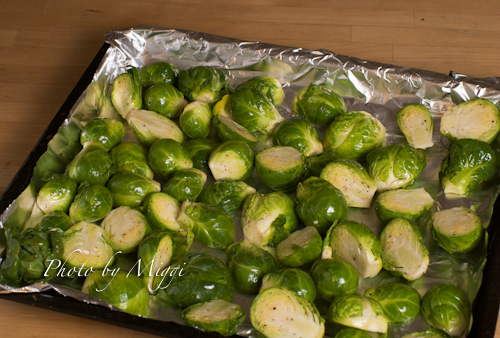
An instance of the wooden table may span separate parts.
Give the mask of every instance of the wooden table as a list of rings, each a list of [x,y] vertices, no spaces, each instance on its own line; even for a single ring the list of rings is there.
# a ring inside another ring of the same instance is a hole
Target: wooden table
[[[225,0],[36,0],[0,0],[0,193],[3,192],[29,153],[104,41],[103,34],[109,31],[142,24],[193,30],[243,39],[312,49],[321,48],[367,60],[425,69],[448,74],[450,70],[476,77],[500,76],[500,1],[442,0],[357,0],[343,1],[321,0],[256,0],[244,2]],[[145,337],[149,335],[0,299],[0,337]]]

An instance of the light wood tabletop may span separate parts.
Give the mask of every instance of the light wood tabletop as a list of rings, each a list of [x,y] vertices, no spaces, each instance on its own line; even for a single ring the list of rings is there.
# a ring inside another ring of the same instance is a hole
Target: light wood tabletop
[[[355,0],[345,1],[323,0],[254,0],[250,1],[206,0],[0,0],[0,194],[4,191],[104,41],[104,34],[112,30],[144,24],[198,31],[253,41],[258,41],[310,49],[325,49],[363,59],[429,70],[447,74],[450,70],[476,77],[500,76],[500,2],[493,0],[486,1],[454,0]],[[147,337],[151,335],[0,299],[0,337],[95,337]]]

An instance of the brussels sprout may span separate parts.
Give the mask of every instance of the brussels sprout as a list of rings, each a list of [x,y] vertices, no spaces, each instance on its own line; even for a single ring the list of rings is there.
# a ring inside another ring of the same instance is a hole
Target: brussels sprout
[[[102,143],[98,142],[91,142],[78,154],[68,166],[69,172],[69,177],[75,180],[79,183],[86,182],[93,184],[105,185],[108,180],[116,171],[116,166],[113,165],[113,161]]]
[[[117,76],[113,83],[111,95],[111,100],[114,107],[123,119],[127,119],[129,114],[132,109],[140,109],[142,106],[142,88],[138,71],[134,68],[128,73],[123,73]]]
[[[452,253],[458,253],[470,251],[479,243],[483,235],[483,226],[480,217],[473,211],[464,207],[456,207],[436,212],[433,216],[432,227],[431,227],[433,236],[441,247]]]
[[[204,203],[184,202],[181,207],[177,220],[182,227],[192,229],[195,238],[203,244],[213,248],[224,248],[235,240],[235,236],[236,232],[233,220],[229,214],[221,207]]]
[[[129,172],[121,172],[114,175],[107,184],[107,186],[113,196],[114,204],[115,207],[122,206],[127,206],[133,208],[138,208],[149,194],[160,191],[160,183],[157,182],[135,173]]]
[[[62,176],[50,180],[42,186],[38,193],[36,201],[39,208],[46,214],[58,211],[68,212],[70,205],[77,193],[78,185],[74,179],[66,176]]]
[[[377,190],[375,182],[368,174],[364,167],[354,160],[341,159],[330,163],[325,166],[320,175],[320,178],[327,181],[342,192],[347,202],[347,207],[369,208],[374,195]]]
[[[80,137],[80,141],[83,147],[88,142],[100,142],[105,146],[106,151],[110,151],[110,150],[121,142],[125,134],[125,130],[123,124],[119,121],[113,119],[107,118],[97,118],[87,123],[81,132]]]
[[[314,281],[308,273],[302,270],[295,268],[289,268],[266,274],[262,280],[260,291],[277,286],[282,286],[294,291],[308,301],[313,303],[316,297],[316,289]]]
[[[256,76],[240,84],[236,89],[236,90],[243,87],[251,87],[256,89],[262,92],[275,106],[279,106],[283,102],[285,95],[282,87],[280,82],[274,78]]]
[[[235,140],[242,141],[246,143],[251,147],[255,146],[259,140],[255,136],[250,133],[247,129],[237,123],[229,116],[215,115],[212,121],[212,124],[218,135],[223,141]]]
[[[239,124],[248,129],[248,131],[252,133],[258,131],[264,134],[268,134],[272,132],[276,126],[278,124],[284,120],[276,108],[268,98],[260,90],[250,87],[243,87],[233,92],[231,96],[231,109],[234,120]]]
[[[347,202],[341,191],[325,180],[315,177],[311,177],[298,185],[297,192],[297,197],[298,203],[296,209],[297,215],[305,225],[315,227],[324,236],[332,224],[337,222],[346,218],[348,213]]]
[[[150,111],[152,111],[171,119],[179,117],[188,102],[184,98],[183,94],[175,87],[169,84],[156,84],[147,89],[144,95],[145,108]]]
[[[322,250],[322,239],[317,229],[311,226],[309,226],[303,229],[298,230],[290,234],[290,236],[278,244],[276,254],[278,261],[287,266],[292,267],[299,267],[315,261],[321,256]]]
[[[91,185],[83,188],[76,196],[69,210],[69,215],[70,219],[73,224],[81,221],[94,222],[103,219],[111,210],[113,206],[113,195],[106,187],[98,185]]]
[[[149,317],[149,294],[142,280],[133,274],[128,274],[124,271],[118,271],[115,275],[101,271],[95,271],[88,275],[83,285],[82,292],[86,293],[103,300],[125,312],[138,316]]]
[[[264,336],[272,338],[287,338],[292,336],[314,338],[323,338],[325,330],[324,320],[320,315],[314,304],[309,302],[290,289],[281,286],[277,286],[263,290],[257,295],[252,304],[250,311],[251,322],[255,329],[262,333]]]
[[[500,114],[498,109],[493,103],[486,99],[478,98],[463,102],[447,111],[441,118],[440,131],[443,135],[452,141],[463,139],[475,139],[489,144],[493,141],[500,130]]]
[[[168,182],[163,186],[162,191],[170,195],[176,199],[180,202],[189,201],[196,201],[203,188],[207,178],[207,175],[203,171],[196,169],[192,168],[178,171],[174,173]]]
[[[276,191],[281,191],[288,192],[296,189],[298,184],[308,172],[306,157],[296,149],[288,146],[284,147],[279,146],[275,146],[262,151],[256,155],[255,164],[257,174],[265,185]]]
[[[183,94],[191,101],[198,101],[212,103],[219,101],[222,95],[221,92],[227,82],[226,76],[223,70],[205,66],[199,66],[187,70],[181,71],[178,80],[178,87]]]
[[[423,188],[419,189],[407,190],[406,189],[390,190],[384,192],[378,195],[375,205],[375,211],[380,221],[386,223],[395,218],[403,218],[413,222],[433,206],[434,200],[430,194]]]
[[[154,233],[145,238],[140,244],[137,252],[137,256],[141,264],[139,267],[140,270],[144,264],[144,270],[139,272],[143,277],[148,289],[150,293],[154,293],[154,282],[155,276],[160,276],[162,271],[168,268],[172,260],[175,249],[175,243],[171,235],[166,232],[160,232],[158,233]]]
[[[117,172],[130,172],[138,174],[146,177],[150,179],[154,179],[154,172],[150,167],[148,161],[147,154],[147,150],[141,145],[136,143],[126,142],[118,145],[112,149],[111,154],[112,159],[117,168]]]
[[[256,245],[261,248],[274,248],[291,233],[296,230],[298,223],[297,217],[294,210],[295,204],[293,200],[285,194],[280,192],[274,192],[266,195],[258,193],[254,193],[246,198],[243,205],[241,224],[245,238]]]
[[[208,162],[210,155],[214,149],[218,147],[219,144],[217,142],[207,138],[201,138],[195,139],[189,141],[184,144],[184,147],[193,162],[193,167],[202,171],[208,174],[210,170],[208,166]]]
[[[362,330],[357,329],[348,327],[345,327],[338,331],[334,338],[372,338],[372,337],[369,332]]]
[[[167,117],[152,111],[144,110],[132,110],[129,115],[127,120],[131,128],[141,143],[148,147],[152,146],[157,141],[161,139],[171,139],[180,143],[184,142],[184,135],[180,127]]]
[[[455,286],[450,284],[438,284],[428,290],[422,299],[421,312],[426,322],[431,326],[443,330],[452,336],[460,336],[469,329],[469,321],[471,318],[470,307],[468,299],[464,292]]]
[[[197,328],[209,332],[216,332],[224,336],[236,335],[237,331],[237,326],[243,322],[246,316],[239,305],[228,302],[224,300],[215,299],[211,301],[195,304],[185,309],[182,313],[184,321],[187,326]]]
[[[154,172],[163,178],[167,178],[175,172],[184,169],[188,169],[193,167],[193,163],[184,147],[176,141],[169,139],[162,139],[154,143],[149,150],[148,157],[149,163]]]
[[[58,228],[64,231],[71,227],[72,225],[71,221],[67,214],[61,211],[56,210],[52,213],[44,215],[40,220],[38,224],[38,228],[42,231],[47,231]]]
[[[290,119],[282,122],[275,128],[273,135],[273,141],[275,145],[284,146],[290,146],[298,150],[305,156],[310,156],[324,152],[323,145],[320,140],[318,132],[310,122],[302,119]]]
[[[419,332],[408,333],[403,336],[402,338],[450,338],[450,335],[449,335],[445,332],[439,329],[433,328],[432,328],[425,331]]]
[[[444,192],[453,194],[466,195],[477,187],[481,182],[492,180],[497,170],[495,153],[488,144],[475,140],[459,140],[453,144],[449,154],[443,161],[439,175]]]
[[[235,213],[241,206],[246,197],[256,192],[254,188],[241,181],[220,181],[212,184],[203,189],[199,197],[200,202],[218,205],[222,207],[227,213],[231,215]]]
[[[425,151],[421,149],[416,149],[408,145],[393,144],[389,146],[372,151],[366,158],[369,168],[369,175],[374,179],[378,191],[382,192],[386,190],[397,189],[409,185],[413,180],[419,176],[427,164]]]
[[[359,280],[359,276],[354,266],[347,262],[337,257],[332,258],[319,260],[315,262],[311,270],[311,274],[317,288],[318,295],[323,299],[330,302],[336,297],[343,294],[353,294],[357,292]]]
[[[427,108],[420,104],[408,104],[398,111],[396,117],[396,121],[401,131],[404,135],[408,143],[415,148],[421,149],[425,149],[433,146],[434,144],[432,140],[433,130],[433,120],[431,114]]]
[[[381,243],[369,228],[364,224],[353,221],[344,220],[337,224],[332,226],[328,232],[324,240],[323,259],[331,258],[336,255],[343,260],[353,265],[360,276],[364,278],[373,277],[377,275],[382,268],[381,249]]]
[[[407,220],[401,218],[397,218],[392,220],[385,226],[380,235],[380,240],[382,247],[382,255],[383,266],[386,270],[391,271],[394,275],[401,276],[410,281],[416,280],[426,272],[429,264],[429,253],[422,241],[422,237],[418,228]]]
[[[98,270],[112,264],[114,259],[114,251],[111,245],[108,233],[102,228],[94,224],[84,221],[74,224],[74,225],[64,232],[63,238],[64,246],[63,258],[66,264],[71,267],[77,268]]]
[[[298,91],[293,101],[292,110],[292,114],[299,115],[314,124],[327,125],[331,123],[336,117],[346,112],[346,106],[344,101],[341,96],[329,89],[324,85],[311,84],[307,87],[305,87]]]
[[[179,123],[181,128],[185,134],[192,138],[203,138],[208,136],[210,131],[212,115],[212,111],[207,103],[198,101],[194,101],[185,106],[179,119]]]
[[[339,157],[332,152],[327,151],[323,151],[325,152],[312,156],[308,157],[307,160],[309,163],[309,173],[311,176],[315,176],[319,177],[321,173],[321,172],[327,164],[334,161],[339,159]]]
[[[386,333],[388,328],[388,322],[380,305],[378,302],[370,298],[357,294],[349,294],[336,297],[331,304],[328,313],[328,319],[333,322],[347,326],[356,328],[367,331],[374,332]]]
[[[268,274],[277,270],[277,265],[273,256],[266,251],[257,247],[246,239],[240,241],[232,244],[226,248],[227,260],[227,265],[232,275],[235,282],[235,288],[240,292],[247,294],[257,294],[261,286],[263,277]]]
[[[324,145],[326,149],[333,152],[340,157],[360,161],[364,160],[365,156],[374,150],[383,146],[385,141],[385,134],[386,130],[382,123],[370,114],[364,111],[350,111],[341,115],[333,122],[329,125],[326,131],[324,141]]]
[[[177,77],[179,73],[179,69],[173,64],[169,62],[157,62],[148,65],[140,69],[140,77],[142,86],[147,87],[157,84],[169,84],[175,86],[177,82]]]
[[[253,160],[254,156],[254,153],[247,143],[240,141],[227,141],[219,145],[211,154],[208,163],[212,174],[216,180],[243,180],[249,177],[253,170],[254,166]]]
[[[156,295],[161,299],[183,308],[199,303],[217,299],[228,301],[232,301],[234,288],[234,282],[228,269],[224,263],[217,258],[203,253],[191,253],[184,259],[170,269],[177,269],[175,273],[171,274],[171,278],[156,277],[155,284],[158,289]]]
[[[420,312],[420,295],[415,289],[407,285],[399,283],[390,283],[388,284],[384,284],[376,288],[369,289],[365,291],[365,296],[369,297],[377,301],[382,308],[389,322],[394,323],[402,323],[410,321],[416,317]]]
[[[187,229],[182,227],[177,220],[180,210],[180,203],[175,198],[165,193],[159,192],[155,192],[149,195],[148,195],[144,202],[144,212],[154,231],[163,231],[187,233]]]

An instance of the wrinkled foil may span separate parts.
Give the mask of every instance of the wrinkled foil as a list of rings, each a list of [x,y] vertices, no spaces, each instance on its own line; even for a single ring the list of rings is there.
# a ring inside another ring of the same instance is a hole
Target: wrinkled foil
[[[395,117],[399,109],[409,103],[421,103],[431,111],[434,122],[433,140],[436,146],[426,150],[428,163],[424,171],[411,188],[423,187],[437,200],[434,211],[459,206],[465,206],[473,209],[480,215],[486,229],[490,223],[494,203],[499,192],[496,185],[484,185],[468,198],[445,196],[439,184],[438,174],[442,162],[452,144],[439,133],[440,118],[449,108],[463,101],[478,97],[488,99],[498,106],[500,99],[500,78],[477,79],[454,73],[450,76],[417,69],[392,66],[341,55],[325,50],[308,50],[278,46],[257,42],[249,42],[197,32],[141,26],[106,34],[106,41],[111,45],[94,76],[93,82],[79,98],[65,123],[74,122],[81,127],[96,117],[113,117],[112,109],[106,111],[104,101],[109,100],[110,85],[117,75],[126,71],[127,67],[141,67],[157,61],[170,61],[182,70],[201,65],[223,68],[227,70],[230,77],[229,88],[233,88],[250,77],[265,76],[278,78],[283,86],[286,97],[279,112],[286,118],[293,118],[290,113],[293,99],[299,89],[312,83],[326,83],[345,99],[348,110],[364,110],[379,119],[385,125],[387,144],[404,143],[404,136],[400,133]],[[454,256],[437,247],[430,232],[430,218],[418,221],[424,241],[430,252],[430,264],[426,275],[410,284],[423,296],[428,289],[440,282],[449,282],[462,288],[469,296],[470,302],[474,300],[481,284],[486,252],[486,242],[469,253],[459,256]],[[14,288],[0,284],[0,294],[39,292],[53,289],[61,294],[84,302],[101,305],[119,311],[110,304],[71,288],[54,284],[39,283],[21,288]],[[150,318],[183,324],[180,310],[166,306],[152,297],[150,302],[151,310]],[[383,226],[378,220],[372,205],[371,209],[350,208],[348,218],[367,224],[378,237]],[[253,297],[235,292],[234,302],[239,304],[247,314],[246,320],[239,328],[239,335],[250,337],[259,336],[250,323],[249,312]],[[429,328],[420,315],[409,324],[393,326],[387,337],[399,337],[405,333]],[[361,281],[358,292],[363,294],[366,289],[398,279],[383,269],[376,277]],[[195,241],[190,251],[210,253],[224,260],[226,256],[222,250],[209,249]],[[325,337],[333,337],[337,326],[327,323]],[[0,228],[4,223],[11,211],[10,207],[0,215]],[[240,212],[235,217],[238,240],[243,236],[239,224]],[[124,141],[138,141],[128,127]],[[269,192],[254,175],[257,191]],[[319,310],[324,315],[328,304],[318,303]],[[319,128],[320,135],[324,135],[324,128]]]

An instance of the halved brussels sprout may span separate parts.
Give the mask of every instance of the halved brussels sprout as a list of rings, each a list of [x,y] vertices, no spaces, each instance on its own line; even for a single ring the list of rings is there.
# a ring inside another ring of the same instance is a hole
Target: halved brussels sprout
[[[261,288],[262,280],[264,276],[277,270],[277,265],[273,256],[266,251],[256,246],[252,243],[245,239],[232,244],[226,248],[227,260],[227,265],[232,274],[235,284],[235,288],[239,291],[246,294],[257,294]]]
[[[399,283],[391,283],[387,284],[384,284],[376,288],[369,289],[365,291],[365,295],[377,301],[382,308],[389,322],[394,323],[402,323],[410,321],[417,317],[420,312],[420,304],[421,300],[418,291],[411,287],[411,286]]]
[[[134,68],[127,73],[123,73],[117,76],[113,83],[111,95],[111,100],[116,111],[120,114],[122,118],[127,119],[129,114],[132,109],[140,109],[142,106],[142,85],[141,87],[139,72]]]
[[[211,153],[208,164],[212,174],[216,180],[243,180],[249,177],[253,170],[254,166],[254,153],[247,143],[240,141],[227,141],[219,145],[212,153]]]
[[[304,87],[298,91],[293,101],[292,110],[292,114],[299,115],[314,124],[327,125],[331,123],[336,117],[346,112],[346,106],[343,98],[328,88],[324,85],[317,85],[311,83],[308,87]]]
[[[192,168],[178,171],[174,173],[168,182],[163,186],[162,191],[170,195],[176,199],[180,202],[189,201],[196,201],[203,188],[207,178],[207,175],[203,171],[196,169]]]
[[[283,102],[285,95],[281,83],[277,79],[273,78],[257,76],[250,79],[238,85],[237,89],[244,87],[251,87],[257,89],[263,93],[275,106],[279,106]]]
[[[318,231],[315,227],[309,226],[303,229],[298,230],[290,234],[290,236],[278,244],[276,254],[278,261],[287,266],[292,267],[299,267],[309,263],[311,263],[320,258],[322,251],[322,238]]]
[[[223,116],[232,118],[231,109],[231,95],[227,94],[221,98],[221,100],[216,103],[213,107],[212,112],[214,117],[219,116]]]
[[[320,178],[327,181],[342,192],[347,202],[347,207],[369,208],[374,195],[377,190],[375,182],[368,174],[365,168],[353,160],[341,159],[330,163],[325,166],[320,175]]]
[[[165,62],[158,62],[150,64],[141,68],[140,71],[140,75],[141,83],[144,87],[148,87],[156,84],[160,84],[164,83],[169,84],[175,86],[177,82],[177,77],[179,73],[179,69],[173,64],[169,62],[163,61]]]
[[[183,94],[175,87],[169,84],[156,84],[147,89],[144,95],[145,108],[150,111],[152,111],[171,119],[179,117],[179,116],[188,102],[184,98]]]
[[[150,293],[154,293],[154,282],[155,276],[160,276],[162,271],[163,271],[169,267],[173,257],[175,249],[175,243],[171,235],[166,232],[161,232],[157,233],[154,233],[145,238],[140,244],[137,252],[137,256],[140,263],[139,268],[139,272],[143,277],[145,283]],[[141,272],[142,266],[144,266],[144,268]]]
[[[275,146],[262,151],[256,155],[255,164],[257,174],[265,185],[274,190],[288,192],[296,189],[298,184],[308,172],[306,157],[296,149],[288,146],[284,147],[279,146]]]
[[[432,140],[433,130],[433,120],[431,114],[427,108],[421,104],[408,104],[399,110],[396,116],[396,121],[401,131],[404,135],[408,143],[412,146],[419,149],[424,149],[432,147],[434,144]]]
[[[149,163],[154,172],[163,178],[167,178],[172,174],[179,170],[193,168],[193,163],[187,152],[183,146],[177,142],[171,139],[162,139],[154,143],[149,150],[148,157]]]
[[[322,153],[324,149],[319,137],[318,133],[314,126],[308,121],[301,119],[290,119],[282,122],[276,127],[273,133],[273,141],[275,145],[282,146],[290,146],[298,150],[305,156],[311,156],[317,154]]]
[[[419,189],[407,190],[406,189],[390,190],[384,192],[378,195],[375,205],[375,212],[380,220],[385,223],[396,218],[403,218],[413,222],[433,206],[434,200],[430,194],[423,188]]]
[[[470,304],[466,295],[462,290],[451,284],[438,284],[428,290],[422,299],[421,312],[426,322],[431,326],[443,330],[452,336],[460,336],[469,330],[469,322],[471,318]]]
[[[451,337],[447,333],[442,330],[434,328],[432,328],[425,331],[419,332],[408,333],[402,336],[404,337],[401,338],[449,338]]]
[[[321,173],[321,172],[327,164],[334,161],[339,159],[339,157],[332,152],[326,151],[325,151],[321,153],[313,156],[308,157],[307,160],[309,163],[309,175],[319,177]]]
[[[62,176],[52,179],[46,183],[45,183],[39,191],[36,201],[39,208],[46,214],[58,211],[68,212],[70,206],[77,193],[78,185],[74,179],[66,176]]]
[[[152,146],[157,141],[161,139],[171,139],[180,143],[184,142],[184,135],[180,127],[167,117],[152,111],[144,110],[132,110],[127,119],[129,125],[141,143],[148,147]]]
[[[372,151],[366,158],[369,168],[368,172],[375,182],[379,192],[404,187],[408,185],[421,174],[427,164],[425,151],[421,149],[416,149],[408,145],[394,144],[389,146]]]
[[[93,142],[97,141],[102,143],[107,151],[109,151],[121,142],[125,134],[125,130],[123,124],[119,121],[113,119],[107,118],[96,118],[87,123],[83,129],[80,135],[80,141],[83,147],[87,142]]]
[[[179,124],[184,133],[191,138],[204,138],[208,136],[210,131],[212,115],[212,111],[207,103],[198,101],[194,101],[186,105],[180,116],[179,120]]]
[[[111,157],[102,143],[98,142],[92,142],[87,144],[84,148],[71,162],[68,167],[70,177],[79,183],[86,182],[93,184],[105,185],[108,180],[116,171],[116,166],[114,166]]]
[[[246,197],[256,192],[254,188],[241,181],[220,181],[212,184],[203,189],[199,197],[200,202],[218,205],[222,207],[227,213],[231,215],[235,213],[241,206]]]
[[[260,291],[277,286],[282,286],[294,291],[308,301],[313,303],[316,297],[316,287],[314,281],[308,273],[302,270],[295,268],[288,268],[265,275],[263,279]]]
[[[251,322],[255,329],[267,337],[278,338],[287,338],[292,336],[314,338],[323,338],[325,330],[324,320],[320,315],[314,304],[309,302],[295,292],[285,287],[277,286],[263,290],[256,296],[252,304],[250,311]]]
[[[165,193],[159,192],[151,193],[145,200],[144,205],[144,212],[153,229],[156,231],[171,231],[175,232],[186,233],[188,230],[182,227],[177,220],[180,210],[180,203],[173,197]]]
[[[224,336],[236,335],[237,331],[237,326],[243,322],[246,316],[239,305],[227,302],[228,301],[216,299],[211,301],[195,304],[185,309],[182,314],[184,321],[187,326],[197,328],[209,332],[216,332]]]
[[[458,253],[470,251],[479,243],[483,235],[483,227],[481,219],[475,212],[462,206],[439,211],[433,215],[432,228],[432,233],[438,244],[447,251],[453,253]]]
[[[42,231],[48,231],[52,229],[58,228],[65,231],[72,226],[71,220],[68,215],[61,211],[57,210],[52,213],[44,215],[40,220],[38,224],[38,228]]]
[[[69,216],[72,223],[74,224],[81,221],[94,222],[102,219],[112,210],[113,204],[113,197],[111,192],[106,187],[99,185],[91,185],[83,188],[76,196],[69,210]]]
[[[223,141],[236,140],[243,141],[251,147],[255,146],[259,140],[255,136],[250,133],[247,129],[237,123],[229,116],[215,115],[212,121],[213,126],[219,136]]]
[[[357,292],[359,280],[359,276],[353,265],[336,257],[319,260],[315,262],[311,270],[311,274],[317,288],[317,292],[320,297],[330,303],[334,298],[343,294],[354,294]]]
[[[130,172],[119,172],[110,179],[107,186],[113,196],[114,204],[115,207],[122,206],[127,206],[133,208],[139,207],[149,194],[160,191],[160,183],[143,176]]]
[[[219,101],[221,97],[221,93],[227,82],[226,76],[223,70],[205,66],[199,66],[187,70],[181,71],[178,80],[178,87],[183,94],[191,101],[200,101],[209,103],[213,103]]]
[[[462,139],[475,139],[489,144],[493,141],[500,130],[500,113],[497,107],[493,103],[486,99],[477,98],[463,102],[447,111],[441,118],[440,131],[442,134],[453,142]]]
[[[214,149],[220,145],[216,141],[206,138],[200,138],[198,139],[193,139],[185,143],[184,147],[193,162],[193,167],[197,169],[201,170],[206,173],[210,173],[210,169],[208,166],[208,162],[210,155]]]
[[[110,154],[118,172],[132,172],[146,177],[150,179],[154,179],[154,173],[149,165],[147,155],[147,150],[140,144],[130,142],[126,142],[120,144],[113,148]]]
[[[369,332],[362,330],[357,329],[355,328],[345,327],[340,330],[337,333],[334,338],[372,338],[372,336]]]

